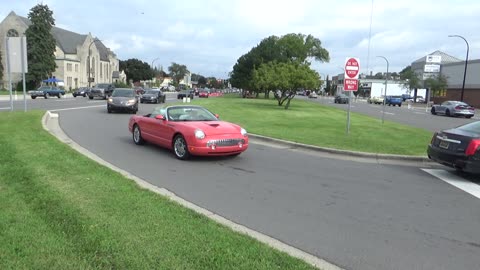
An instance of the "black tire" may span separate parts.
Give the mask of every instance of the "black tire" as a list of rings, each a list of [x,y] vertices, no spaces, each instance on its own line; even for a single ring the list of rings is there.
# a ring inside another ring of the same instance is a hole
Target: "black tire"
[[[472,118],[472,116],[466,116],[467,120],[468,119]]]
[[[144,101],[142,100],[140,100],[140,103],[144,103]]]
[[[181,135],[177,135],[174,139],[172,149],[173,147],[173,151],[177,159],[184,160],[188,159],[191,155],[188,150],[188,146],[183,136]]]
[[[403,105],[400,104],[397,106],[401,107]]]
[[[60,98],[61,98],[61,94],[58,94],[57,97]]]
[[[136,145],[143,145],[145,142],[146,141],[142,138],[141,133],[140,127],[136,124],[135,124],[133,128],[132,137],[133,140]]]
[[[434,107],[431,108],[431,113],[432,115],[436,115],[437,114]]]
[[[76,95],[71,95],[75,98],[76,98]]]
[[[36,99],[36,96],[31,96],[32,99]]]
[[[92,100],[93,100],[93,96],[89,96],[89,99]]]
[[[451,114],[450,112],[447,108],[446,112],[446,116],[449,116],[450,118]]]
[[[45,99],[48,99],[48,95],[46,93],[44,96]]]

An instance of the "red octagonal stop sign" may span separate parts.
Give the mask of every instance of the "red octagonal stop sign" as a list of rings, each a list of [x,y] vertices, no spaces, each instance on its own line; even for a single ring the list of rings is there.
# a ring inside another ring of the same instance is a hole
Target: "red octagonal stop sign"
[[[354,58],[347,58],[345,65],[345,77],[348,78],[353,79],[357,79],[359,74],[360,67],[358,59]]]

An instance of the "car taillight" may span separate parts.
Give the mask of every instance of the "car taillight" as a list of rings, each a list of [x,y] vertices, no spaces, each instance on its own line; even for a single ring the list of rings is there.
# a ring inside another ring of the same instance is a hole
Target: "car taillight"
[[[432,137],[431,142],[432,146],[433,145],[436,137],[438,134],[436,131]]]
[[[474,155],[479,148],[480,146],[480,139],[472,139],[469,144],[465,152],[465,153],[467,156],[471,156]]]
[[[474,111],[476,109],[473,107],[471,107],[468,109]]]
[[[456,105],[455,110],[461,110],[463,108],[461,106],[457,106]]]

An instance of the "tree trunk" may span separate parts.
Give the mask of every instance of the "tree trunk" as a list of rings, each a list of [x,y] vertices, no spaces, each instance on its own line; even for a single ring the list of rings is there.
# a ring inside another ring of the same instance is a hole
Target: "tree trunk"
[[[285,109],[286,111],[289,107],[291,99],[288,99],[288,100],[285,106]]]

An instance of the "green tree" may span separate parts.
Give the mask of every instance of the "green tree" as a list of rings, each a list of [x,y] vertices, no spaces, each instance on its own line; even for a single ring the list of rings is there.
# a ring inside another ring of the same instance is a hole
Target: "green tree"
[[[172,62],[171,66],[168,67],[169,74],[173,79],[174,83],[176,87],[180,84],[179,83],[185,76],[189,71],[185,65],[178,64],[174,62]]]
[[[442,91],[446,90],[448,85],[448,81],[447,77],[443,75],[439,75],[425,80],[425,86],[431,90],[432,96],[439,96]]]
[[[275,91],[275,98],[281,107],[286,100],[287,102],[284,109],[288,109],[291,100],[295,95],[296,89],[300,88],[311,89],[317,89],[320,85],[320,77],[318,73],[310,68],[309,64],[288,62],[286,63],[270,62],[261,65],[253,71],[252,82],[254,89],[267,92],[271,91]]]
[[[310,35],[296,34],[288,34],[281,37],[271,36],[264,39],[255,47],[238,59],[230,75],[230,82],[234,87],[251,89],[258,92],[258,88],[252,86],[253,71],[260,65],[275,61],[279,63],[285,63],[310,64],[309,60],[312,59],[322,62],[329,62],[329,52],[321,46],[321,40]]]
[[[131,81],[135,82],[138,82],[142,80],[149,80],[153,78],[154,76],[154,71],[153,71],[148,63],[137,59],[129,59],[125,61],[119,61],[119,66],[120,70],[124,70],[127,77],[127,81],[133,80]]]
[[[417,74],[412,70],[411,66],[407,66],[399,73],[400,77],[403,82],[403,87],[408,89],[409,94],[410,94],[412,90],[420,88],[420,80]]]
[[[47,5],[39,4],[31,9],[28,15],[28,17],[31,22],[25,33],[27,40],[27,49],[28,67],[29,71],[27,75],[27,80],[32,82],[34,85],[39,86],[43,79],[50,77],[57,67],[55,61],[55,49],[56,42],[51,33],[51,29],[55,25],[55,21],[53,17],[53,12],[49,9]]]

